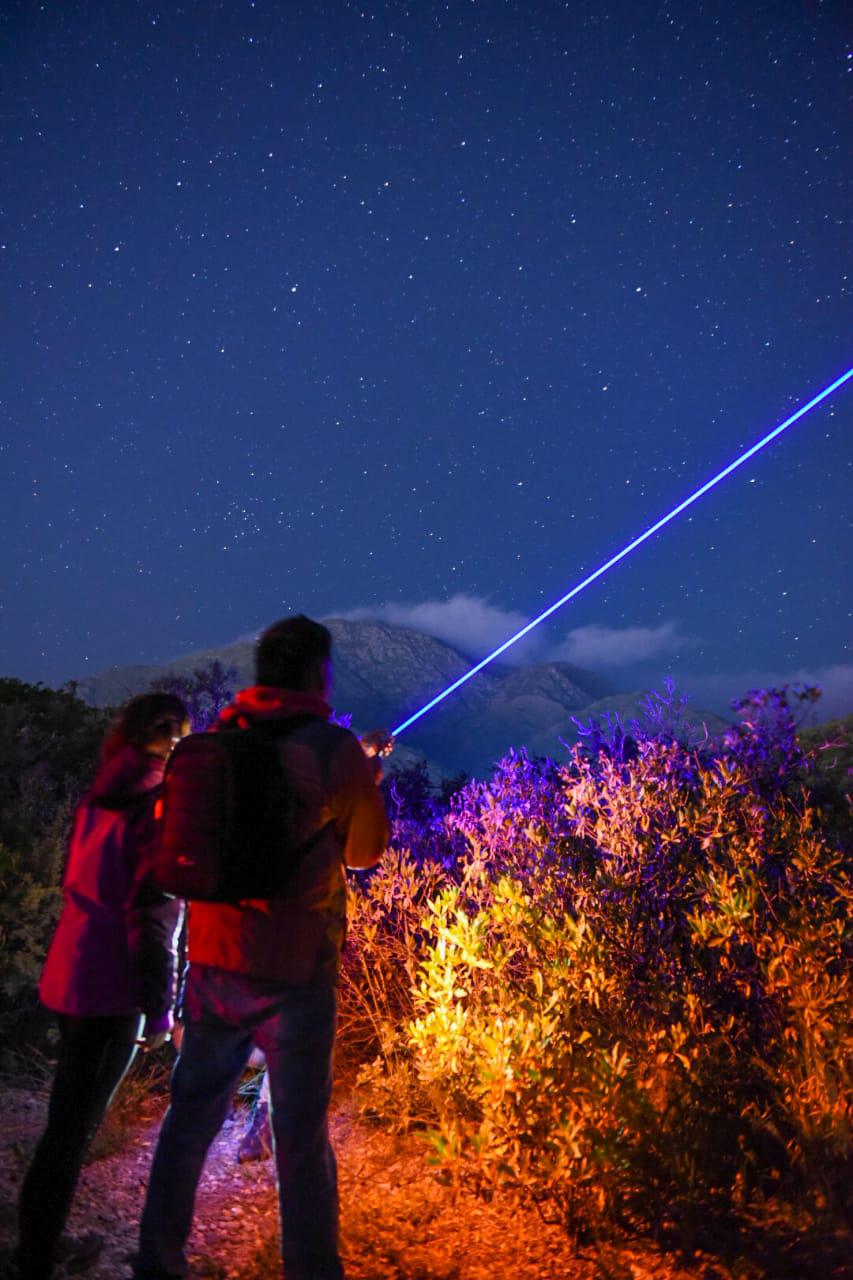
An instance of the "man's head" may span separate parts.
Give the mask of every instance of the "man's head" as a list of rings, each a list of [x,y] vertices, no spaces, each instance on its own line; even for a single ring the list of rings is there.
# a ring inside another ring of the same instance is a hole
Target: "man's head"
[[[260,685],[314,692],[328,697],[331,689],[331,634],[326,627],[302,615],[297,615],[277,622],[265,630],[258,641],[255,652],[256,683]]]

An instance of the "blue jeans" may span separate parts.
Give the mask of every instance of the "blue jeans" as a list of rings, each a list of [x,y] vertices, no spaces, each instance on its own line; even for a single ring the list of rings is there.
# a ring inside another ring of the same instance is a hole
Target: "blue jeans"
[[[185,997],[186,1024],[181,1051],[173,1072],[170,1104],[160,1132],[140,1227],[140,1248],[134,1260],[134,1275],[142,1280],[169,1280],[187,1275],[185,1245],[191,1229],[196,1189],[208,1150],[229,1111],[233,1094],[254,1044],[263,1050],[268,1064],[272,1125],[280,1209],[283,1273],[287,1280],[344,1280],[338,1249],[338,1207],[336,1165],[328,1134],[327,1110],[331,1092],[337,992],[328,984],[300,987],[260,981],[245,975],[202,966],[191,967]]]

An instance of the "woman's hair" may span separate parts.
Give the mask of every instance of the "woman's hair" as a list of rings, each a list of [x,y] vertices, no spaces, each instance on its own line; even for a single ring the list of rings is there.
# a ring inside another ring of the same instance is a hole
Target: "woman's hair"
[[[171,732],[174,725],[180,726],[190,718],[183,702],[176,695],[164,692],[153,692],[135,697],[128,702],[113,723],[105,739],[102,750],[102,761],[106,761],[128,744],[143,750],[151,743]]]

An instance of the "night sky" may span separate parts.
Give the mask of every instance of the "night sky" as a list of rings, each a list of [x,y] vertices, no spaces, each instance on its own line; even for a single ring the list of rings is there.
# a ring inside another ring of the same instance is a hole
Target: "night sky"
[[[2,352],[0,371],[3,495],[0,673],[55,683],[118,664],[156,661],[234,639],[291,610],[323,615],[363,611],[423,626],[478,655],[567,589],[853,363],[850,267],[850,68],[842,1],[461,0],[352,4],[344,0],[166,3],[30,1],[0,5]],[[627,682],[671,670],[708,701],[755,677],[825,679],[831,710],[853,708],[849,623],[851,384],[553,619],[534,656],[566,657]]]

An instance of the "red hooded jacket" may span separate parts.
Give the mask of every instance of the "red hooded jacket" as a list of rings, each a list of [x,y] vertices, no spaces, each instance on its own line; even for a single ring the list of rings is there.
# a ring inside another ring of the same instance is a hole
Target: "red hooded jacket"
[[[145,1012],[149,1031],[165,1030],[170,1024],[176,984],[176,941],[182,918],[181,904],[157,892],[145,881],[141,867],[152,835],[153,803],[163,777],[164,761],[127,745],[103,763],[75,814],[63,887],[63,907],[41,977],[40,996],[45,1005],[56,1012],[80,1017],[125,1016]]]

